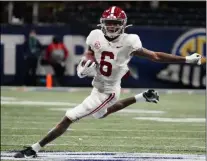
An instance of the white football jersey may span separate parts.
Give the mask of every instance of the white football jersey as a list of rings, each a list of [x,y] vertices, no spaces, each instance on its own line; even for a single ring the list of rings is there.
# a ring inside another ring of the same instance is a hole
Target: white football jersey
[[[94,78],[92,84],[95,87],[100,91],[106,93],[112,93],[118,89],[120,89],[121,80],[124,75],[128,72],[128,65],[127,65],[130,60],[132,56],[130,54],[134,51],[140,49],[138,48],[142,48],[142,44],[138,35],[134,34],[125,34],[127,33],[122,34],[116,39],[112,41],[108,41],[104,36],[103,32],[98,29],[94,29],[96,30],[92,30],[86,40],[86,44],[91,47],[95,54],[95,57],[98,63],[97,74]]]

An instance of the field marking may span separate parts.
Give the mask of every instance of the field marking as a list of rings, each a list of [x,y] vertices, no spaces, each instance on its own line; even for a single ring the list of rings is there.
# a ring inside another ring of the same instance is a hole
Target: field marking
[[[133,119],[142,120],[148,120],[152,121],[165,122],[195,122],[197,123],[204,122],[207,120],[204,118],[168,118],[154,117],[136,117]]]
[[[161,111],[155,110],[157,111],[153,110],[147,110],[137,109],[133,109],[127,108],[129,109],[124,109],[120,111],[117,112],[124,113],[139,113],[154,114],[162,114],[167,113],[165,111]]]
[[[154,132],[160,132],[167,133],[165,132],[180,133],[205,133],[205,130],[201,131],[196,131],[198,130],[193,131],[185,130],[187,131],[171,130],[163,130],[155,129],[157,130],[147,129],[145,130],[141,129],[143,130],[136,129],[138,130],[126,129],[99,129],[94,128],[84,129],[72,129],[70,128],[66,131],[102,131],[109,132],[109,131],[116,132],[121,132],[119,131],[126,132],[143,132],[147,131]],[[48,129],[50,128],[26,128],[18,127],[20,128],[8,127],[2,127],[1,130],[7,129],[12,130],[50,130],[53,128]]]
[[[5,116],[6,115],[1,115],[1,119],[5,120],[6,119],[11,119],[16,120],[20,119],[22,122],[22,120],[27,121],[31,120],[31,117],[37,116],[34,118],[37,120],[42,119],[46,120],[45,119],[50,122],[51,120],[53,121],[57,121],[57,118],[59,122],[60,118],[64,116],[64,115],[59,116],[55,115],[56,116],[45,115],[47,116],[43,115],[32,114],[30,115],[21,115],[13,116],[9,115]],[[85,118],[88,119],[89,119],[89,117]],[[34,120],[33,117],[32,120]],[[25,119],[26,118],[28,119]]]
[[[12,101],[18,99],[15,97],[11,97],[1,96],[1,102],[2,100],[7,101]]]
[[[13,123],[26,124],[46,124],[50,125],[53,124],[57,124],[57,122],[56,121],[52,122],[35,121],[33,121],[28,120],[22,121],[25,119],[21,119],[21,121],[19,121],[15,120],[15,122],[11,121],[2,121],[2,124],[9,124]],[[170,122],[166,124],[160,124],[144,123],[138,123],[137,126],[145,126],[149,125],[158,126],[165,126],[167,125],[167,126],[171,125],[169,126],[176,126],[185,125],[186,127],[186,124],[184,123],[179,124],[171,122]],[[85,122],[81,121],[76,123],[77,124],[97,124],[95,125],[99,124],[101,125],[106,124],[110,126],[115,125],[116,125],[116,126],[120,124],[121,125],[123,124],[120,122],[115,123],[109,122],[108,123],[103,121],[100,123],[96,121],[92,122]],[[196,124],[188,124],[189,127],[193,126],[194,127],[205,126],[205,124],[200,124],[194,123]],[[167,123],[165,122],[160,122],[163,123]]]
[[[1,100],[1,104],[5,105],[9,104],[10,105],[30,105],[28,106],[35,105],[52,106],[74,106],[78,105],[77,103],[63,102],[53,102],[49,101],[51,102],[35,101],[26,101],[28,100],[20,101],[13,101],[5,100]],[[165,113],[164,111],[152,110],[135,109],[124,109],[118,112],[121,113],[139,113],[156,114],[161,114]],[[71,109],[73,108],[49,108],[49,110],[54,111],[66,111]]]
[[[32,106],[36,105],[47,106],[74,106],[78,105],[77,103],[63,102],[53,102],[49,101],[51,102],[34,101],[26,101],[28,100],[20,101],[2,101],[1,99],[1,104],[6,105],[25,105]]]
[[[126,161],[153,161],[157,160],[162,161],[181,161],[179,160],[186,161],[204,161],[206,156],[202,155],[190,154],[167,154],[147,153],[137,153],[117,152],[39,152],[37,158],[31,159],[26,159],[31,161],[32,160],[36,161],[43,160],[51,160],[60,161],[58,160],[67,161],[71,160],[82,161],[91,161],[95,160],[104,161],[121,161],[119,160]],[[10,152],[2,151],[1,154],[1,159],[8,160],[18,160],[20,159],[13,158],[14,152]],[[25,160],[25,159],[21,159],[21,160]]]
[[[188,147],[184,146],[182,146],[164,145],[157,146],[156,144],[156,146],[152,145],[134,145],[118,144],[112,144],[108,145],[98,144],[88,144],[84,145],[84,146],[93,147],[98,147],[96,146],[103,147],[135,147],[152,148],[163,148],[161,149],[168,148],[174,148],[182,150],[181,148],[184,148],[185,149],[189,147],[194,148],[204,149],[206,148],[205,146],[201,146],[189,145]],[[59,144],[55,143],[57,144],[51,143],[46,145],[49,146],[83,146],[83,145],[82,143],[82,145],[78,142],[77,144],[73,143],[74,144],[69,143]],[[1,146],[31,146],[31,144],[5,144],[1,143]]]
[[[28,87],[10,86],[1,86],[1,91],[5,90],[8,91],[8,90],[21,92],[30,91],[44,91],[51,92],[55,91],[76,92],[82,92],[84,91],[89,92],[94,88],[90,87],[53,87],[52,89],[48,89],[45,87],[38,87],[34,86],[32,87]],[[195,89],[191,90],[187,89],[162,89],[156,88],[154,89],[160,93],[168,94],[168,93],[172,94],[183,93],[190,94],[188,93],[199,94],[204,94],[205,96],[206,90],[204,89]],[[123,93],[140,93],[149,89],[145,88],[122,88],[121,91]]]
[[[146,140],[151,139],[156,139],[171,140],[190,140],[188,139],[195,140],[202,140],[206,138],[194,138],[190,137],[192,138],[176,137],[153,137],[149,136],[151,137],[142,136],[138,137],[140,136],[131,137],[125,136],[121,137],[123,136],[101,136],[95,135],[97,136],[83,135],[78,136],[72,135],[68,135],[70,136],[61,136],[62,139],[62,137],[65,138],[78,138],[80,140],[83,138],[109,138],[116,139],[114,138],[121,139],[148,139]],[[30,134],[24,135],[8,134],[6,135],[0,135],[3,137],[7,136],[16,137],[24,137],[29,136],[27,137],[31,136],[32,137],[43,136],[39,134]]]

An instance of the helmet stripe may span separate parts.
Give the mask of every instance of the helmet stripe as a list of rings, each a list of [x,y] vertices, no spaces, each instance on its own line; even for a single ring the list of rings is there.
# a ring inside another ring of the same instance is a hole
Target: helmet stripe
[[[115,6],[114,5],[111,9],[111,15],[112,13],[114,17]]]

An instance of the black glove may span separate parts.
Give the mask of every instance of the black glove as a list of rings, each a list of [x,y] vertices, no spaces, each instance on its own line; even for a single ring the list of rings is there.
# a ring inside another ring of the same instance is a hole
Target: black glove
[[[146,100],[148,102],[158,103],[159,101],[159,96],[158,92],[152,89],[148,90],[147,91],[143,93],[143,96]]]

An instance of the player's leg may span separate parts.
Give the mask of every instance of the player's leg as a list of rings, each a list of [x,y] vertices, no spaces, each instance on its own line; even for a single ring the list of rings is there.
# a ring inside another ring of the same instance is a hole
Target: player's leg
[[[132,104],[139,102],[150,102],[157,103],[159,101],[159,97],[158,92],[157,92],[154,90],[148,90],[148,91],[138,94],[133,97],[126,98],[118,101],[113,105],[108,108],[107,107],[107,112],[100,118],[103,118],[107,116],[112,113],[116,112],[125,108]]]
[[[63,118],[61,122],[57,124],[54,128],[50,130],[46,136],[38,142],[32,145],[31,147],[27,147],[21,151],[17,152],[14,156],[16,158],[32,157],[36,157],[37,155],[36,153],[43,147],[63,134],[74,121],[78,120],[78,118],[82,117],[82,116],[87,114],[87,111],[82,107],[84,107],[83,103],[82,103],[71,110],[66,112],[66,116]],[[89,97],[85,98],[88,99],[88,98]]]
[[[50,131],[42,140],[32,145],[31,147],[27,147],[21,151],[17,152],[14,156],[16,158],[32,157],[36,157],[37,156],[36,154],[41,148],[63,134],[67,129],[72,122],[69,118],[65,116],[60,123],[57,124],[56,127],[51,130]]]
[[[54,128],[40,141],[34,144],[30,147],[28,147],[25,149],[15,154],[14,157],[18,158],[31,157],[36,157],[36,153],[43,147],[64,133],[67,129],[71,123],[81,119],[82,118],[90,115],[101,109],[110,102],[115,102],[117,101],[117,97],[116,99],[115,94],[102,94],[97,91],[98,90],[93,90],[90,96],[87,97],[82,103],[71,110],[66,111],[66,115],[60,123]]]
[[[51,130],[50,131],[39,143],[40,146],[43,147],[47,144],[54,140],[55,139],[63,134],[68,128],[72,122],[68,117],[64,116],[64,117],[61,122],[56,125],[55,128],[54,128]],[[37,149],[38,152],[41,149]],[[35,149],[35,144],[34,147],[33,149]]]

